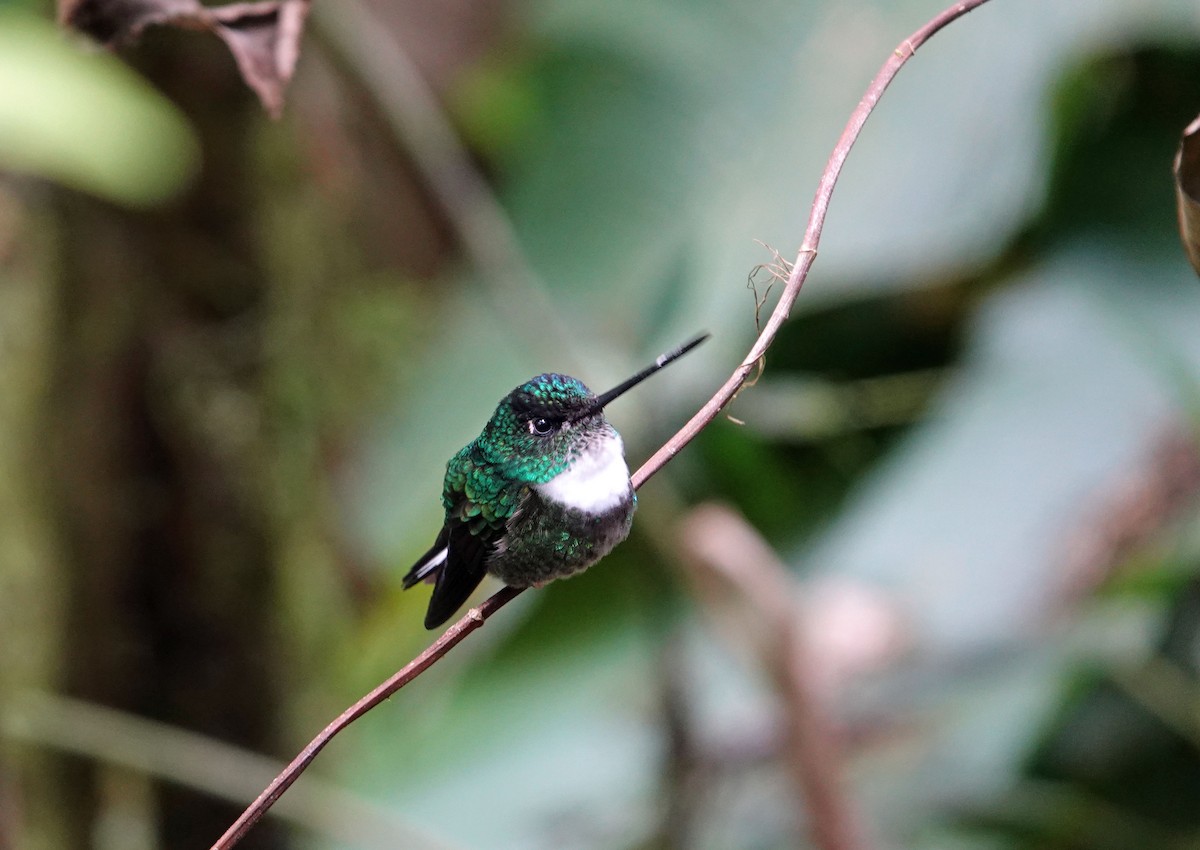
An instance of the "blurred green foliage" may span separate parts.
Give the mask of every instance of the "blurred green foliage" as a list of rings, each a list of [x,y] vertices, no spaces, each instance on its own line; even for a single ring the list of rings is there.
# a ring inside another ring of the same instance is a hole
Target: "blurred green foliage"
[[[114,57],[86,52],[62,37],[49,22],[24,13],[0,8],[0,167],[34,174],[126,204],[139,205],[157,203],[179,190],[196,169],[198,149],[185,121],[174,107]]]
[[[516,3],[488,27],[405,3],[379,10],[380,24],[424,69],[510,219],[526,264],[517,305],[556,333],[523,339],[495,309],[492,274],[458,249],[453,211],[440,208],[381,114],[382,91],[317,28],[309,38],[283,121],[260,118],[221,47],[197,34],[155,33],[122,61],[75,46],[26,12],[0,11],[0,379],[0,814],[0,846],[203,846],[237,810],[193,790],[227,775],[227,796],[254,794],[252,774],[211,755],[149,754],[135,730],[107,735],[13,721],[17,694],[58,691],[282,757],[423,646],[424,590],[401,593],[398,579],[438,528],[441,470],[509,388],[542,370],[567,370],[599,388],[703,327],[715,340],[610,411],[636,466],[716,388],[752,340],[772,249],[793,256],[822,163],[869,78],[899,40],[937,10],[926,3],[663,0]],[[880,847],[1086,850],[1200,846],[1194,801],[1199,777],[1196,482],[1188,478],[1200,367],[1200,289],[1177,242],[1169,166],[1180,131],[1199,109],[1200,31],[1191,2],[991,3],[941,32],[906,67],[873,114],[835,195],[816,267],[758,382],[643,491],[633,538],[588,575],[525,595],[423,677],[339,738],[313,770],[348,793],[288,816],[308,829],[255,831],[244,846],[529,848],[780,848],[797,846],[799,800],[779,764],[776,697],[764,675],[724,641],[689,590],[675,527],[689,507],[711,499],[734,505],[794,568],[798,600],[847,585],[873,598],[897,629],[882,653],[827,694],[846,730],[852,790]],[[869,625],[830,603],[827,628],[869,653]]]

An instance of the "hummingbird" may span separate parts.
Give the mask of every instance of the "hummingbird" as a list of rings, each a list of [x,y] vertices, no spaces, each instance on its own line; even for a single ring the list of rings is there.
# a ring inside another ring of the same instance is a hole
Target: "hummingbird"
[[[432,547],[414,564],[402,581],[406,590],[425,580],[435,583],[423,625],[428,629],[438,628],[460,608],[488,572],[513,588],[538,587],[585,570],[608,553],[629,535],[636,503],[621,437],[603,413],[607,404],[708,339],[707,332],[656,359],[652,364],[598,397],[576,378],[556,373],[541,374],[515,388],[501,400],[479,436],[456,453],[448,463],[443,488],[444,524]]]

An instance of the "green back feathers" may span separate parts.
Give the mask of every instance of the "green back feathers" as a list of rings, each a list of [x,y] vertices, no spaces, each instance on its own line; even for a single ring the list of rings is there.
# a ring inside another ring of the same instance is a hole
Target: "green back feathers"
[[[479,458],[477,442],[473,442],[458,452],[448,465],[444,484],[443,501],[448,520],[456,519],[469,524],[472,534],[478,534],[486,528],[501,530],[518,505],[525,485],[507,478],[498,472],[495,467]]]

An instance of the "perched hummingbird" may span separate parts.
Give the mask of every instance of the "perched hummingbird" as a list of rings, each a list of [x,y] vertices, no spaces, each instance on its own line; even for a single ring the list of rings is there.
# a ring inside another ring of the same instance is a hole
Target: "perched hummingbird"
[[[423,625],[435,629],[455,613],[489,572],[512,587],[538,586],[580,572],[603,557],[628,536],[636,503],[620,436],[604,416],[605,405],[706,340],[707,333],[660,357],[650,366],[598,397],[576,378],[554,373],[538,375],[503,397],[481,434],[457,453],[447,465],[443,491],[445,522],[434,544],[407,573],[402,584],[407,589],[426,579],[435,583]]]

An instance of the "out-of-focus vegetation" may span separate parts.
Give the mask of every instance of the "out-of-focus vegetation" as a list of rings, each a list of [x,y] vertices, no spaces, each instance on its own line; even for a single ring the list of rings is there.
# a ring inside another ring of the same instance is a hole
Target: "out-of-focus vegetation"
[[[423,589],[401,594],[399,578],[437,531],[442,466],[513,385],[542,370],[568,371],[601,389],[702,327],[715,340],[610,410],[636,466],[718,386],[755,336],[755,298],[775,298],[759,265],[794,255],[821,165],[868,80],[902,36],[938,11],[936,2],[658,0],[317,4],[282,121],[267,121],[216,38],[157,29],[117,58],[58,34],[43,3],[0,2],[0,848],[207,847],[274,771],[251,752],[287,759],[333,715],[425,646]],[[1191,0],[996,0],[935,36],[882,99],[837,188],[816,267],[758,382],[642,492],[633,538],[586,576],[525,595],[423,677],[339,739],[245,846],[465,848],[778,848],[804,846],[804,804],[779,761],[779,705],[769,682],[693,585],[677,534],[691,507],[714,500],[733,506],[790,564],[821,691],[836,719],[852,795],[879,849],[1135,850],[1200,847],[1200,468],[1195,441],[1200,381],[1200,289],[1175,233],[1170,165],[1181,130],[1200,110],[1200,19]],[[494,196],[462,195],[428,157],[431,121],[450,121]],[[436,98],[431,113],[412,77],[376,74],[382,45],[411,61]]]

